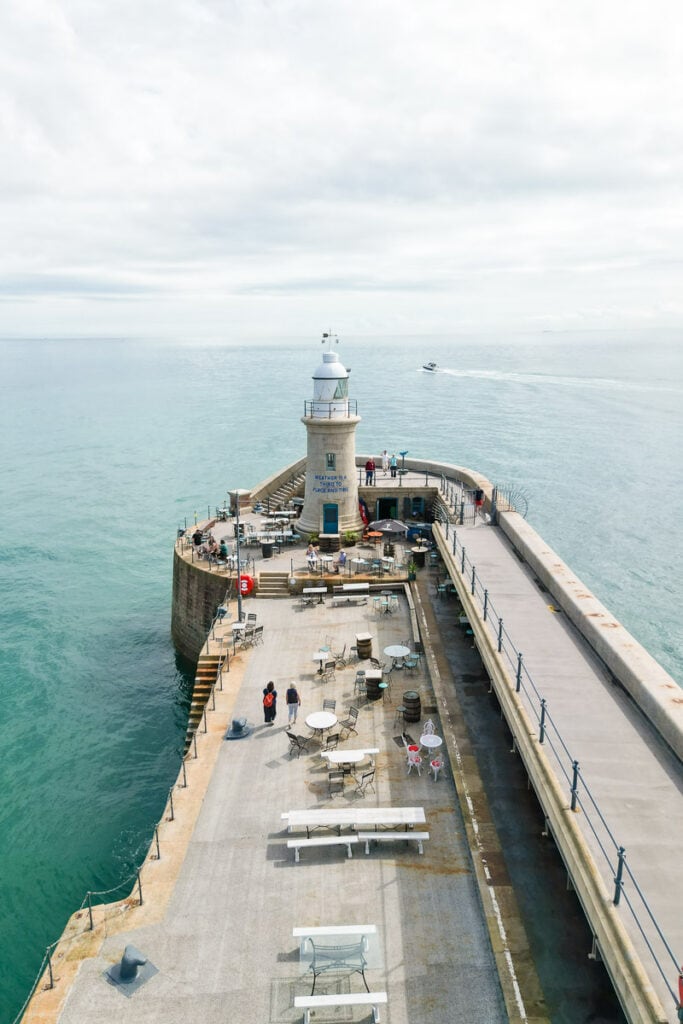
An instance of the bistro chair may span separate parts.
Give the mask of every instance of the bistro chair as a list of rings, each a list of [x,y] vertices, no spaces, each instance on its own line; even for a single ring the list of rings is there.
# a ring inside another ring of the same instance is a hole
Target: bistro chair
[[[359,796],[365,796],[365,791],[371,788],[375,793],[374,781],[375,773],[374,768],[369,771],[363,772],[359,780],[356,780],[357,783],[355,791]]]
[[[329,711],[334,713],[336,709],[336,699],[323,699],[323,711]]]
[[[354,690],[355,693],[359,693],[364,696],[366,695],[366,678],[364,670],[358,670],[355,677]]]
[[[330,797],[336,792],[344,792],[345,776],[344,772],[339,770],[335,771],[328,772],[328,791]]]
[[[285,731],[290,743],[289,754],[290,758],[295,750],[297,753],[297,757],[299,757],[302,750],[307,753],[307,746],[310,740],[310,737],[306,738],[301,736],[298,736],[287,730]]]
[[[407,762],[408,767],[407,774],[410,774],[412,767],[416,769],[418,775],[421,775],[421,769],[422,759],[418,752],[412,751],[409,750]]]
[[[431,734],[435,734],[435,727],[433,721],[429,718],[425,723],[422,729],[422,735]]]
[[[337,748],[340,737],[340,733],[333,734],[328,734],[324,743],[321,749],[321,753],[324,753],[333,750]]]
[[[329,682],[335,680],[335,661],[332,660],[324,662],[323,679],[324,682]]]
[[[430,769],[433,773],[435,783],[436,782],[440,771],[443,767],[443,761],[438,757],[437,757],[430,761]]]
[[[342,728],[349,734],[352,733],[357,734],[356,725],[359,713],[359,708],[350,705],[347,718],[339,723]]]

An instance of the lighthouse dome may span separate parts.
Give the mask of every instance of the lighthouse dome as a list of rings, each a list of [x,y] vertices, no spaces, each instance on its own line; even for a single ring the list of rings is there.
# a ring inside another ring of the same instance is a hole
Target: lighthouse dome
[[[313,375],[313,380],[324,380],[348,378],[348,372],[339,359],[338,353],[331,351],[323,352],[323,362],[315,371]]]

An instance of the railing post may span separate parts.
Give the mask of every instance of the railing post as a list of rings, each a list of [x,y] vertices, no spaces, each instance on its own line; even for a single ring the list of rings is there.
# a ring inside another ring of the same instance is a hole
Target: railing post
[[[90,930],[94,930],[94,925],[93,921],[92,908],[91,893],[92,892],[88,891],[87,896],[88,903],[88,907]]]
[[[206,733],[207,731],[206,708],[206,707],[204,707],[202,714],[203,732]]]
[[[462,547],[461,566],[461,573],[464,574],[465,566],[465,564],[466,550],[464,546]]]
[[[623,886],[622,880],[625,856],[625,850],[623,847],[619,847],[618,852],[618,863],[616,876],[614,877],[615,887],[613,902],[615,906],[619,905],[621,893]]]
[[[456,532],[454,529],[453,536],[453,541],[452,552],[454,556],[457,554],[457,539]]]
[[[169,790],[170,817],[169,820],[174,822],[175,818],[174,812],[173,789],[173,785]]]
[[[521,676],[522,670],[523,656],[521,652],[518,652],[518,661],[516,675],[516,692],[519,692],[521,687]]]
[[[139,906],[143,905],[143,898],[141,882],[141,873],[139,868],[137,871],[137,878],[139,894]]]
[[[576,811],[577,795],[578,787],[579,765],[578,761],[574,760],[573,763],[573,774],[571,790],[571,811]]]
[[[464,500],[461,500],[460,505],[460,525],[464,525]]]
[[[486,588],[484,591],[483,614],[483,620],[487,622],[488,604],[488,591]]]
[[[46,954],[47,958],[49,975],[50,979],[49,986],[50,989],[54,988],[54,980],[51,959],[51,951],[49,945],[46,950]]]
[[[215,683],[211,690],[212,704],[212,708],[210,709],[214,712],[216,708],[215,699]]]
[[[472,567],[471,584],[471,593],[473,597],[475,593],[476,575],[476,570],[475,566]]]
[[[192,735],[193,747],[194,759],[197,759],[198,755],[197,753],[196,734],[196,728]]]
[[[158,825],[156,825],[154,833],[155,837],[156,853],[156,859],[160,861],[160,850],[158,830]]]
[[[541,698],[541,713],[539,733],[539,743],[543,745],[545,733],[546,702],[546,698]]]
[[[187,788],[186,765],[185,759],[183,756],[182,764],[183,784],[183,788]]]
[[[499,654],[502,650],[503,628],[503,619],[499,617],[498,622],[498,631],[497,648]]]
[[[449,523],[448,518],[446,518],[445,523],[445,534],[447,540],[449,536]]]

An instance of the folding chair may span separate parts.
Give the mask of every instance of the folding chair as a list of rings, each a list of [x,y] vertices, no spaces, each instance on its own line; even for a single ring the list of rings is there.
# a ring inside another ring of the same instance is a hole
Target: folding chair
[[[339,722],[339,724],[344,731],[348,734],[352,733],[357,734],[356,725],[359,713],[359,708],[350,705],[347,718],[343,721]]]
[[[299,758],[301,751],[307,752],[307,745],[310,740],[310,737],[307,738],[298,736],[287,730],[285,731],[290,743],[289,754],[291,757],[295,749]]]

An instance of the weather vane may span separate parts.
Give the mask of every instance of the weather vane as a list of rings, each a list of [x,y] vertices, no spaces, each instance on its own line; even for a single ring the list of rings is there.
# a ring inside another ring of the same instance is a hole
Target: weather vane
[[[331,350],[333,345],[337,346],[339,342],[338,336],[330,330],[329,332],[324,332],[322,336],[322,344],[325,344],[327,342]]]

